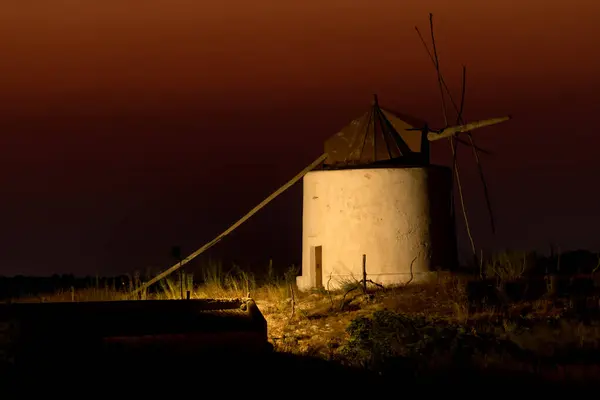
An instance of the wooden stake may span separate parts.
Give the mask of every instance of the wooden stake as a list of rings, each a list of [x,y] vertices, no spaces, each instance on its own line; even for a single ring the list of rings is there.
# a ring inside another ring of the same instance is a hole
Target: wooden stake
[[[183,299],[184,297],[184,290],[183,285],[184,287],[183,280],[183,274],[182,270],[179,271],[180,281],[180,298]]]
[[[363,290],[366,295],[367,291],[367,281],[366,262],[366,254],[363,254],[362,270],[363,274],[363,281],[362,279],[363,286]]]
[[[292,283],[289,283],[289,288],[291,295],[291,314],[290,319],[292,319],[294,317],[295,313],[295,295],[293,285]]]

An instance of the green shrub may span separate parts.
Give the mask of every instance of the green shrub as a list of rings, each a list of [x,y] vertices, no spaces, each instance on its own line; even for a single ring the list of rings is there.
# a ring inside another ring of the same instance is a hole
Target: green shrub
[[[477,334],[464,327],[441,320],[429,319],[423,316],[410,316],[383,310],[375,312],[371,317],[360,317],[353,320],[347,328],[348,340],[340,352],[346,362],[376,371],[380,373],[396,372],[398,368],[408,368],[416,372],[422,370],[451,364],[455,366],[468,364],[474,354],[487,351],[498,344],[496,338],[488,334]]]

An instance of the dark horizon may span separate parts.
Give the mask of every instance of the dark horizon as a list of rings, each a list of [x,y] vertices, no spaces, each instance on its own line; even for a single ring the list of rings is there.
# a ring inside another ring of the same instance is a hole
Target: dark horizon
[[[478,145],[495,153],[482,159],[497,223],[497,236],[491,236],[482,189],[470,149],[461,146],[459,156],[465,197],[477,248],[548,251],[551,243],[565,251],[579,249],[600,250],[597,177],[600,172],[595,117],[599,114],[600,56],[592,50],[600,40],[598,1],[574,0],[569,6],[538,0],[515,4],[500,0],[444,2],[337,1],[308,1],[296,4],[261,0],[250,5],[239,0],[220,5],[200,5],[189,1],[150,0],[142,9],[132,3],[81,5],[66,2],[32,7],[16,4],[5,6],[1,23],[0,118],[3,128],[0,145],[3,220],[0,230],[0,275],[110,275],[171,266],[170,247],[180,245],[185,256],[215,237],[322,153],[324,141],[367,109],[375,92],[381,105],[425,120],[436,129],[443,125],[435,71],[415,31],[416,24],[429,42],[428,13],[433,12],[442,72],[455,97],[459,97],[462,63],[467,67],[465,119],[471,121],[510,114],[513,120],[472,133]],[[201,258],[234,258],[242,266],[265,265],[271,257],[277,265],[301,264],[301,185],[294,186]],[[432,163],[451,165],[448,143],[432,143]],[[458,209],[459,246],[469,250]]]

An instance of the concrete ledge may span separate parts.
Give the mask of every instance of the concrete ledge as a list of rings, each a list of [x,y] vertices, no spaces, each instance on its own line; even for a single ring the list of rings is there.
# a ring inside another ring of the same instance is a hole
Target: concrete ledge
[[[0,304],[0,363],[5,367],[13,365],[26,368],[33,367],[51,366],[62,360],[73,366],[88,359],[99,359],[103,357],[132,356],[139,351],[146,353],[181,354],[190,353],[259,353],[268,348],[266,320],[252,299],[234,299],[230,300],[176,300],[154,301],[125,301],[105,302]]]

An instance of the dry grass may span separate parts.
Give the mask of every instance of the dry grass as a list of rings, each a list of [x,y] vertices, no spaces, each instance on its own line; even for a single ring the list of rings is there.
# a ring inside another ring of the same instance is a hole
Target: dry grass
[[[238,269],[224,272],[221,263],[211,263],[205,268],[201,279],[203,283],[198,285],[194,284],[194,278],[191,274],[174,275],[159,282],[157,293],[142,292],[140,299],[179,299],[189,291],[191,299],[212,298],[228,298],[253,297],[268,322],[270,340],[277,349],[294,353],[331,355],[331,351],[344,341],[347,327],[351,320],[361,315],[367,315],[379,309],[386,309],[406,313],[427,313],[463,321],[466,317],[466,299],[463,286],[459,280],[446,276],[440,276],[438,281],[426,284],[398,287],[375,291],[366,296],[358,289],[348,293],[341,291],[329,292],[325,290],[299,293],[292,282],[296,271],[292,271],[282,278],[271,276],[260,286],[252,275]],[[139,275],[134,275],[127,287],[97,287],[74,291],[64,291],[44,296],[18,300],[32,302],[44,301],[51,302],[74,301],[111,301],[128,299],[131,291],[140,287],[143,283]],[[292,317],[292,290],[294,290],[295,306]]]

